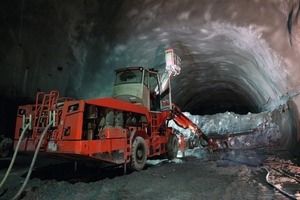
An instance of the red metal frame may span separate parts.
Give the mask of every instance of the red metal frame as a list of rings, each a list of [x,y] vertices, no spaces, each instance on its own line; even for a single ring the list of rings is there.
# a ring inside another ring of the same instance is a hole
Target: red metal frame
[[[170,116],[171,111],[155,112],[150,112],[144,107],[119,100],[111,98],[105,98],[85,100],[75,100],[65,99],[60,107],[57,106],[59,101],[59,94],[53,91],[50,94],[38,93],[36,99],[36,103],[33,105],[20,106],[18,111],[15,135],[15,147],[23,126],[23,115],[27,116],[32,115],[32,119],[33,126],[32,130],[28,130],[26,136],[21,143],[19,151],[34,151],[40,135],[43,130],[49,121],[49,113],[54,110],[56,121],[55,126],[49,130],[43,142],[41,151],[45,153],[54,154],[57,156],[68,156],[74,158],[83,156],[87,158],[91,158],[116,163],[128,163],[130,160],[132,142],[136,136],[140,136],[145,139],[147,146],[148,157],[151,157],[163,154],[167,152],[167,144],[169,135],[172,134],[172,128],[166,128],[166,122]],[[103,130],[102,137],[95,139],[91,139],[83,138],[84,131],[83,127],[86,109],[85,108],[86,105],[96,106],[137,114],[145,117],[147,121],[135,126],[129,126],[121,128],[112,127]],[[77,108],[72,111],[72,106]],[[134,132],[133,136],[130,134]]]
[[[36,103],[32,105],[19,106],[16,123],[14,147],[16,147],[20,134],[25,126],[23,122],[32,123],[32,129],[26,131],[26,136],[21,142],[19,151],[26,151],[31,152],[36,150],[36,147],[41,135],[48,123],[55,118],[55,122],[44,138],[40,151],[48,154],[75,159],[95,159],[120,164],[130,162],[132,154],[132,145],[135,137],[139,136],[143,138],[147,146],[147,157],[151,157],[168,153],[168,140],[171,134],[173,134],[173,129],[167,126],[167,121],[172,119],[180,126],[184,128],[189,128],[209,142],[210,141],[197,126],[182,113],[179,108],[173,105],[173,110],[167,110],[159,112],[154,112],[148,111],[146,107],[111,98],[105,98],[85,100],[74,100],[66,98],[59,99],[59,93],[53,90],[50,94],[38,93],[36,99]],[[135,115],[145,120],[131,125],[127,124],[120,127],[114,126],[105,126],[100,128],[100,113],[105,111],[106,115],[110,111],[118,113]],[[182,151],[185,146],[181,146]]]

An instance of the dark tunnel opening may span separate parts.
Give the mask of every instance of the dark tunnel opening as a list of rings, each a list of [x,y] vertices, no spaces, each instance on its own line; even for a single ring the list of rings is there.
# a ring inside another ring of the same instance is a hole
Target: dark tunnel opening
[[[244,96],[230,89],[215,88],[218,91],[213,91],[209,90],[205,91],[200,94],[197,94],[187,99],[185,103],[178,105],[186,111],[194,115],[211,115],[219,113],[230,112],[243,115],[250,113],[256,113],[260,112],[259,107],[251,100],[251,96],[247,98],[247,94]]]
[[[210,64],[212,63],[199,63],[200,67],[194,66],[189,68],[184,66],[182,72],[172,83],[173,99],[175,104],[176,104],[184,110],[194,115],[211,115],[219,113],[230,112],[243,115],[250,113],[258,113],[262,111],[262,104],[264,97],[262,89],[256,86],[259,83],[252,80],[251,76],[256,76],[252,74],[251,69],[248,71],[244,71],[239,68],[239,62],[244,59],[236,55],[235,59],[240,59],[238,63],[232,60],[233,63],[229,64],[224,64],[224,62]],[[228,59],[230,63],[231,58],[224,55],[224,60]],[[213,60],[216,58],[211,58],[209,59]]]
[[[175,81],[176,85],[173,89],[174,102],[185,111],[186,111],[194,115],[211,115],[219,113],[229,112],[233,112],[237,114],[257,113],[261,112],[260,107],[255,100],[255,97],[252,91],[248,88],[238,83],[240,82],[231,77],[222,76],[218,76],[217,79],[214,77],[207,77],[206,80],[201,83],[193,82],[187,84],[181,81],[181,79]],[[218,74],[218,71],[214,72]],[[235,75],[238,77],[240,75]]]

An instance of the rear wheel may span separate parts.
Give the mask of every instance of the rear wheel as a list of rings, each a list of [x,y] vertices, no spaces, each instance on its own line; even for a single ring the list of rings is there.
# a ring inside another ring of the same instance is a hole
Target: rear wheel
[[[12,143],[13,143],[11,139],[10,138],[6,138],[2,135],[0,135],[0,158],[4,158],[9,154],[10,150],[12,147]]]
[[[177,157],[178,149],[178,139],[176,135],[175,134],[171,134],[169,138],[168,137],[167,153],[167,158],[169,159],[173,159]]]
[[[135,171],[139,171],[143,169],[146,163],[147,157],[147,146],[145,141],[143,138],[138,136],[139,137],[136,137],[133,143],[132,148],[132,154],[131,159],[130,168]]]
[[[9,150],[1,149],[0,150],[0,158],[4,158],[9,154]]]

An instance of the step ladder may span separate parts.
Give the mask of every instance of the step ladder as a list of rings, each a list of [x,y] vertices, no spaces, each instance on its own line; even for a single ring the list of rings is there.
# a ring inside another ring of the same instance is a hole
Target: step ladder
[[[160,146],[159,140],[158,131],[160,125],[158,123],[158,113],[151,113],[152,119],[151,133],[152,137],[152,145],[154,152],[159,152]]]
[[[48,94],[43,93],[45,92],[41,92],[37,93],[35,107],[33,119],[33,129],[38,133],[42,132],[48,124],[50,120],[54,120],[54,127],[56,123],[57,125],[56,119],[57,119],[56,115],[55,110],[57,107],[57,103],[59,96],[59,95],[58,91],[52,91]]]
[[[158,131],[158,114],[156,113],[151,113],[152,121],[151,132],[152,134]]]

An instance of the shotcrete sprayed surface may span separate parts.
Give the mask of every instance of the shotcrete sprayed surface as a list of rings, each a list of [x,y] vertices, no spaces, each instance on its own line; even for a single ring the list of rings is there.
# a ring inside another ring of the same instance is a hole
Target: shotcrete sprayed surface
[[[185,1],[180,3],[149,0],[145,2],[133,1],[117,2],[109,4],[92,1],[83,5],[79,1],[71,5],[46,2],[18,5],[23,10],[22,21],[23,27],[10,27],[8,23],[4,23],[8,30],[14,29],[19,35],[21,48],[16,52],[15,48],[5,48],[5,52],[15,54],[17,58],[8,56],[0,59],[4,66],[15,66],[5,69],[6,73],[12,76],[10,80],[1,80],[1,89],[6,87],[5,92],[8,96],[15,95],[34,97],[37,91],[59,90],[63,96],[68,96],[82,98],[106,97],[111,95],[114,73],[114,69],[126,66],[137,66],[154,67],[162,71],[164,67],[163,53],[166,48],[174,48],[176,53],[182,58],[182,74],[175,78],[173,85],[174,102],[184,110],[191,112],[195,105],[204,106],[193,111],[199,113],[206,111],[214,105],[218,105],[217,96],[223,97],[228,104],[235,105],[241,109],[248,106],[252,112],[258,112],[262,107],[269,110],[268,103],[285,93],[289,86],[286,79],[289,74],[286,69],[294,62],[292,53],[283,59],[281,54],[286,53],[288,37],[282,27],[286,27],[285,20],[288,15],[288,3],[280,1],[262,1],[258,3],[254,1],[239,1],[238,5],[247,8],[247,10],[240,9],[235,0],[218,3],[204,0],[195,2]],[[43,14],[36,11],[40,6],[44,8],[50,13],[46,21],[40,20],[36,14]],[[15,68],[20,68],[21,72],[28,72],[28,77],[23,77],[24,73],[15,73]],[[32,27],[40,27],[39,34],[36,38]],[[259,21],[253,21],[253,11],[258,12]],[[15,38],[14,32],[10,32],[6,37]],[[235,94],[240,102],[232,100],[231,96]],[[215,96],[209,95],[207,91],[215,91]],[[49,27],[55,31],[53,35],[49,34]],[[202,99],[191,99],[196,94]],[[5,4],[3,8],[12,9]],[[117,10],[109,14],[108,10]],[[105,12],[99,12],[100,8]],[[18,86],[22,86],[20,92]],[[6,22],[7,18],[1,19]]]
[[[191,96],[186,94],[194,93],[204,97],[210,95],[205,92],[210,89],[213,90],[219,86],[222,89],[228,88],[236,93],[244,99],[249,99],[246,103],[259,107],[264,105],[268,100],[268,98],[273,99],[281,95],[282,87],[285,85],[286,73],[282,65],[280,57],[275,53],[259,35],[252,26],[248,27],[240,27],[230,24],[215,22],[205,24],[201,30],[190,27],[188,32],[181,30],[163,30],[168,28],[164,27],[147,32],[147,37],[143,37],[136,39],[129,39],[125,44],[116,46],[112,54],[107,57],[104,65],[111,66],[120,66],[119,62],[122,62],[122,66],[134,66],[138,65],[147,66],[156,66],[162,73],[164,69],[163,54],[163,49],[170,47],[175,48],[176,53],[182,58],[182,74],[175,78],[172,83],[173,87],[174,101],[186,108],[183,103],[187,101],[189,105],[188,111],[196,103],[188,101]],[[91,97],[96,96],[106,96],[111,93],[97,93],[93,87],[84,91],[85,96]],[[171,38],[180,38],[180,41],[173,41],[168,45],[161,45],[160,35],[164,35],[161,40],[167,35]],[[195,99],[197,104],[206,104],[200,99]],[[197,85],[190,84],[192,80],[197,80]],[[136,52],[136,47],[143,49],[143,51]],[[221,87],[217,82],[225,84]],[[225,92],[218,96],[226,96]],[[194,91],[187,89],[192,87]],[[158,36],[158,40],[153,38]],[[110,92],[108,88],[105,92]],[[282,84],[277,85],[278,81]]]

